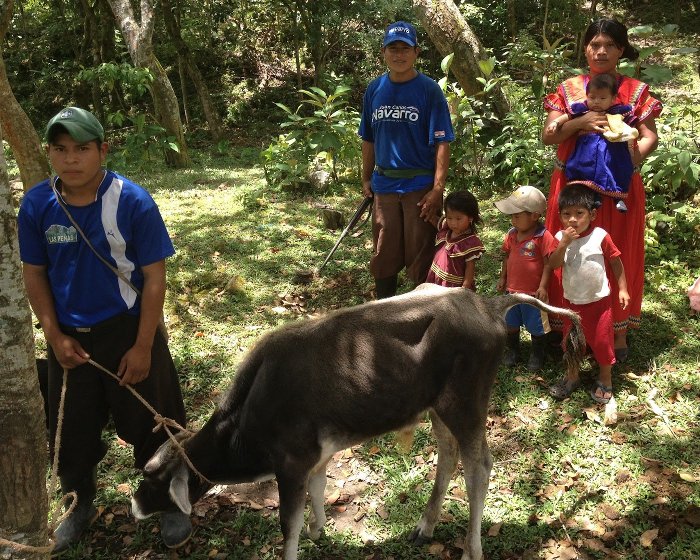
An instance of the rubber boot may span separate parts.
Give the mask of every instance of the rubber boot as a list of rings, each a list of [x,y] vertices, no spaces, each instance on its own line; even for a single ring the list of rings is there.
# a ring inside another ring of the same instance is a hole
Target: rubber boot
[[[546,343],[544,335],[538,336],[532,335],[532,341],[531,350],[527,365],[527,369],[531,371],[537,371],[542,369],[544,365],[545,357]]]
[[[394,275],[389,277],[380,279],[375,279],[375,283],[376,299],[383,299],[387,298],[392,297],[396,295],[398,279],[398,275]]]
[[[189,516],[179,510],[161,513],[160,528],[162,538],[165,545],[171,549],[175,549],[185,544],[190,539],[192,532],[192,524]]]
[[[512,367],[516,365],[519,360],[520,348],[520,335],[519,331],[507,333],[507,344],[505,353],[503,359],[503,364],[507,367]]]
[[[77,504],[69,516],[63,520],[54,532],[54,548],[51,556],[61,553],[78,541],[84,532],[95,520],[98,514],[93,502],[96,495],[96,467],[91,473],[83,477],[60,477],[61,488],[64,494],[74,491],[77,495]],[[64,507],[69,508],[73,501],[71,501]]]

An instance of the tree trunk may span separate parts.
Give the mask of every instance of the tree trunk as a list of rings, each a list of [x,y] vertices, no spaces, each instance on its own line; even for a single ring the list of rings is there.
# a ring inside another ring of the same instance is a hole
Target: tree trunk
[[[41,141],[31,122],[13,94],[7,75],[3,56],[2,45],[12,17],[13,9],[13,0],[0,1],[0,126],[4,129],[7,139],[20,171],[20,176],[25,190],[50,176],[50,168],[44,151],[41,145]]]
[[[28,546],[47,546],[47,512],[46,477],[47,452],[43,402],[40,393],[35,362],[31,315],[24,290],[17,239],[16,214],[12,201],[4,156],[0,149],[0,348],[2,355],[0,362],[0,450],[0,536]],[[13,554],[12,558],[49,558],[49,554],[40,555],[21,552]],[[0,127],[0,145],[2,140],[2,131]]]
[[[161,0],[165,26],[185,68],[196,89],[212,138],[217,142],[223,138],[223,130],[220,118],[216,110],[206,82],[193,58],[189,47],[182,37],[180,27],[170,0]]]
[[[91,62],[93,67],[97,68],[102,61],[100,57],[100,46],[98,34],[99,24],[95,10],[88,0],[80,0],[80,5],[84,13],[86,38],[89,42],[87,48],[90,54]],[[101,122],[105,122],[106,117],[99,90],[99,86],[95,80],[90,85],[90,96],[92,100],[93,111]]]
[[[482,91],[482,85],[475,79],[482,75],[478,62],[486,59],[482,45],[452,0],[412,0],[413,7],[421,23],[426,30],[432,42],[443,56],[454,53],[454,57],[451,68],[464,92],[470,96],[476,95]],[[510,109],[510,105],[500,87],[496,86],[489,92],[496,114],[500,117],[506,116]]]
[[[155,54],[152,40],[155,15],[152,0],[140,0],[140,8],[141,24],[137,22],[129,0],[109,0],[113,12],[120,27],[128,49],[135,66],[149,69],[154,78],[150,90],[154,104],[156,119],[169,136],[173,137],[179,148],[179,152],[167,149],[165,154],[167,163],[175,167],[186,167],[190,165],[190,160],[184,134],[177,97],[166,73]]]

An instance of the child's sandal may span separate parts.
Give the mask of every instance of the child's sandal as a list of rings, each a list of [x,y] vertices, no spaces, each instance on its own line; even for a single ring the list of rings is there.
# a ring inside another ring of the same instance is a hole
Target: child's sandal
[[[601,404],[607,404],[612,397],[612,386],[607,386],[603,384],[599,381],[597,381],[595,386],[591,389],[590,394],[594,401]],[[597,392],[599,388],[603,395],[604,396],[598,396]],[[605,397],[604,395],[608,394],[611,396]]]

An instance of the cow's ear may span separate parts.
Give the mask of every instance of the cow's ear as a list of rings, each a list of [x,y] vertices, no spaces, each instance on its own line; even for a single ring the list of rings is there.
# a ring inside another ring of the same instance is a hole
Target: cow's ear
[[[158,452],[148,461],[144,467],[144,473],[150,475],[156,472],[161,465],[162,461]]]
[[[161,467],[165,463],[170,460],[171,454],[170,450],[171,444],[169,439],[158,448],[154,454],[148,461],[144,467],[144,472],[150,475],[156,473]]]
[[[190,515],[192,510],[192,509],[189,499],[189,492],[188,483],[189,473],[187,469],[184,465],[181,465],[173,474],[170,484],[169,493],[170,497],[176,506],[185,514]]]

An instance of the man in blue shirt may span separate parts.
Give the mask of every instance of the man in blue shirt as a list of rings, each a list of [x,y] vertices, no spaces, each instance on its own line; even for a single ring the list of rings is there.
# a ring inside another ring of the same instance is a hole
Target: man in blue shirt
[[[382,50],[389,72],[372,81],[365,92],[359,134],[362,139],[362,179],[364,196],[374,196],[373,229],[374,252],[370,264],[370,270],[375,280],[377,299],[396,295],[398,273],[405,267],[409,279],[416,284],[424,282],[433,257],[436,217],[440,214],[449,161],[449,144],[454,138],[447,102],[438,83],[414,69],[418,51],[416,30],[410,23],[399,21],[386,27]]]
[[[118,435],[133,446],[135,467],[142,468],[166,437],[162,431],[152,433],[155,424],[151,414],[123,385],[131,384],[161,414],[185,425],[185,412],[176,371],[163,333],[158,328],[163,309],[166,284],[165,259],[175,251],[155,202],[143,188],[103,167],[108,147],[101,124],[90,112],[70,106],[53,117],[47,127],[48,155],[56,176],[35,185],[23,198],[18,217],[20,252],[28,298],[43,330],[48,346],[49,379],[48,392],[50,443],[54,443],[64,367],[69,370],[62,431],[59,453],[59,474],[63,493],[77,492],[78,505],[56,530],[53,554],[63,551],[77,540],[98,515],[93,503],[96,493],[96,467],[107,451],[101,436],[111,414]],[[177,547],[185,543],[192,531],[189,518],[178,511],[161,515],[161,533],[167,547]],[[90,358],[121,377],[120,384],[89,364]],[[84,239],[79,228],[105,262],[101,261]]]

